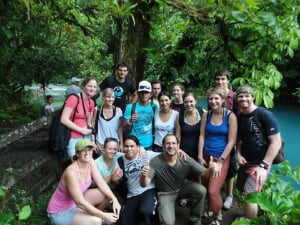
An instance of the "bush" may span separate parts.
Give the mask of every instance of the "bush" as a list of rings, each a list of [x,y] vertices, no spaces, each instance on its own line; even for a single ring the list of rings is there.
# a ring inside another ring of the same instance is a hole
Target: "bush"
[[[291,168],[291,167],[288,161],[283,162],[285,163],[280,164],[271,172],[270,177],[266,182],[262,191],[249,194],[246,201],[249,203],[254,203],[258,204],[261,211],[258,217],[252,220],[246,219],[234,222],[233,225],[300,225],[300,191],[298,190],[296,185],[300,185],[300,167]]]

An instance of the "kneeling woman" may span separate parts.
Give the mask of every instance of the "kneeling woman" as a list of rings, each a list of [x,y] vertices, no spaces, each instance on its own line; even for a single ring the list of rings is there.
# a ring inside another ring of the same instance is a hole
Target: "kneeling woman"
[[[66,168],[53,195],[52,196],[48,205],[47,212],[52,224],[57,225],[101,225],[103,221],[110,223],[114,223],[118,220],[120,211],[120,205],[118,201],[111,191],[99,172],[93,159],[92,154],[95,146],[92,142],[86,139],[81,139],[76,143],[75,148],[76,153],[72,164]],[[113,206],[113,212],[111,213],[101,211],[107,205],[107,201],[111,201]],[[93,178],[98,188],[92,189],[88,189]]]

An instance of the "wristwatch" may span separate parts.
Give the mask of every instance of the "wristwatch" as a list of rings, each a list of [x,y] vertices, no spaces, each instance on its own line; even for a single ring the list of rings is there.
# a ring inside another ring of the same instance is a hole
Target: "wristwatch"
[[[262,162],[260,164],[259,162],[259,167],[263,168],[267,170],[268,169],[268,165],[266,163]]]
[[[219,162],[224,163],[225,160],[221,155],[218,159]]]

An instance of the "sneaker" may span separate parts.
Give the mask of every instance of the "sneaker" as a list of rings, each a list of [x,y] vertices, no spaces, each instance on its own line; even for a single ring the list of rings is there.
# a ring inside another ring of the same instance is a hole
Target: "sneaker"
[[[184,198],[179,200],[179,205],[183,207],[187,205],[188,203],[188,199]]]
[[[227,196],[223,204],[223,207],[226,209],[230,209],[232,205],[233,200],[233,196]]]

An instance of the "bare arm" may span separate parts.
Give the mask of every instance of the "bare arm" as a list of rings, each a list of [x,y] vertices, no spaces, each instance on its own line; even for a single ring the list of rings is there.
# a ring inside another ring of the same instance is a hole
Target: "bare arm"
[[[179,141],[180,142],[181,137],[180,133],[181,135],[181,128],[179,122],[179,112],[178,115],[176,117],[176,130],[175,134]]]
[[[72,130],[82,134],[85,135],[90,134],[91,132],[91,130],[86,127],[82,128],[77,125],[72,121],[70,120],[70,116],[73,110],[72,108],[68,107],[64,107],[61,117],[60,122],[67,127]]]
[[[148,174],[150,169],[150,165],[149,160],[146,165],[143,167],[141,171],[142,175],[140,179],[140,184],[142,187],[146,187],[151,181],[151,180],[152,179],[148,178]]]
[[[278,153],[281,145],[281,137],[280,133],[279,133],[272,135],[268,136],[269,143],[270,143],[265,156],[264,159],[264,161],[270,165],[271,165],[274,159]]]
[[[205,166],[206,164],[206,162],[203,157],[203,151],[205,139],[205,132],[206,134],[205,128],[207,121],[207,112],[204,112],[201,118],[200,135],[199,134],[198,151],[198,160],[200,164]]]
[[[109,199],[111,199],[113,206],[114,213],[119,215],[121,206],[120,205],[117,199],[104,179],[98,170],[95,162],[92,159],[91,163],[92,177],[100,191]]]

